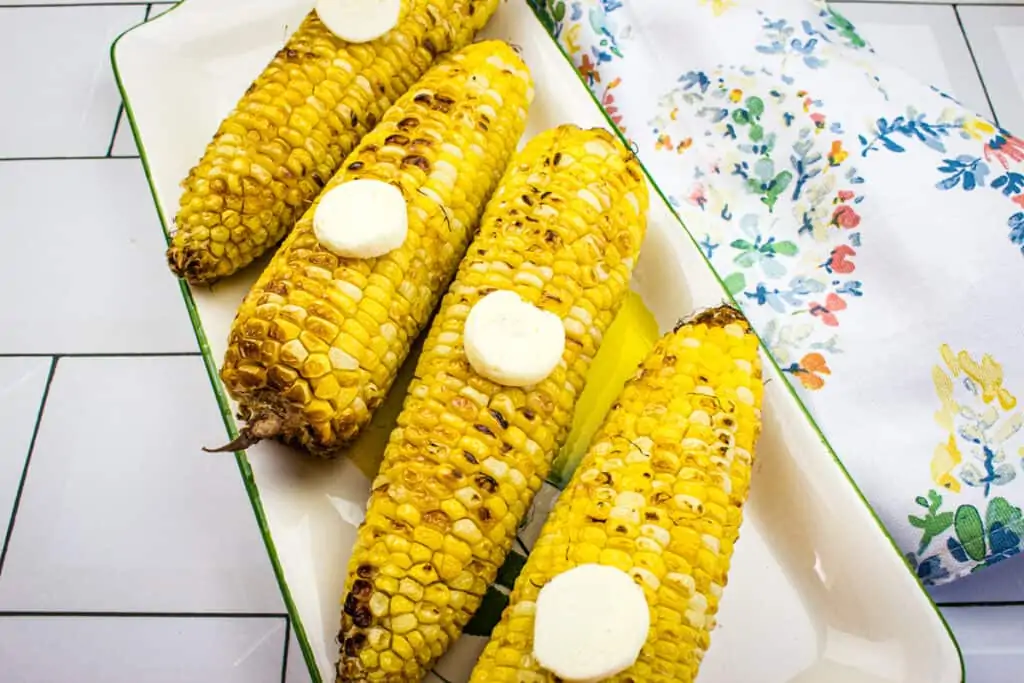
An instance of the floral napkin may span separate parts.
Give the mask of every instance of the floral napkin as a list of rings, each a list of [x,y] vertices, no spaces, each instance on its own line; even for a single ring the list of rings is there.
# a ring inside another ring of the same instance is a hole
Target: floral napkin
[[[739,303],[845,465],[924,583],[942,584],[1018,553],[1022,549],[1024,489],[1022,415],[1016,392],[1024,391],[1024,255],[1024,141],[878,57],[855,27],[828,4],[806,0],[529,0],[640,158],[732,295]]]

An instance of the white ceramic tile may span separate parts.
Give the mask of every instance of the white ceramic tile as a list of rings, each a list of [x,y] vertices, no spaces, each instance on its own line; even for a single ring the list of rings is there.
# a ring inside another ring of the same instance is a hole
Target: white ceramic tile
[[[150,10],[148,20],[152,20],[174,7],[174,4],[154,4]]]
[[[904,70],[925,84],[934,86],[955,97],[968,108],[991,118],[991,112],[980,80],[974,67],[967,44],[959,27],[955,11],[951,5],[890,4],[871,2],[835,2],[834,7],[854,24],[859,34],[870,43],[878,55]]]
[[[1001,125],[1017,135],[1024,135],[1024,7],[962,7],[959,11],[966,31]]]
[[[1020,683],[1024,664],[1024,606],[995,607],[951,607],[943,609],[943,614],[955,634],[963,655],[966,671],[966,680],[972,683]]]
[[[0,7],[9,6],[50,6],[54,5],[67,6],[82,6],[113,5],[140,6],[144,9],[148,3],[143,0],[0,0]],[[161,0],[153,4],[157,6],[169,6],[175,4],[173,1],[165,0]]]
[[[64,358],[58,363],[34,451],[0,583],[0,609],[43,610],[284,613],[284,607],[258,527],[232,455],[202,453],[200,446],[223,443],[226,434],[201,359],[197,357],[136,358]]]
[[[4,248],[0,250],[0,289],[14,293],[3,310],[4,328],[0,336],[0,353],[170,352],[199,350],[176,279],[167,268],[164,259],[166,245],[140,161],[136,159],[0,162],[0,221],[4,234]]]
[[[948,584],[932,588],[929,592],[934,600],[939,604],[954,603],[1017,602],[1024,603],[1024,555],[1019,555],[1002,561],[981,571]]]
[[[111,152],[112,156],[117,157],[137,157],[139,153],[131,129],[131,125],[126,114],[122,114],[118,122]]]
[[[308,669],[306,665],[297,639],[293,628],[290,633],[288,653],[284,683],[311,683],[311,677]]]
[[[275,683],[280,682],[285,625],[282,618],[165,618],[89,617],[0,617],[0,667],[5,683],[66,683],[70,681],[105,683]]]
[[[120,32],[143,20],[145,6],[125,6],[0,8],[0,63],[18,66],[4,70],[4,92],[21,106],[0,107],[0,157],[40,157],[101,156],[105,154],[113,132],[119,100],[109,58],[109,45]]]
[[[0,543],[5,533],[28,451],[51,362],[49,358],[0,358]]]

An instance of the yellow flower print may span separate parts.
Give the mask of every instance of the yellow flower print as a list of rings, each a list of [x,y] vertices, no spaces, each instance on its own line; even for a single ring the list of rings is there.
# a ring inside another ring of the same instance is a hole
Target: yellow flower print
[[[566,48],[572,57],[574,57],[582,51],[578,41],[582,24],[572,24],[570,29],[566,33],[564,37]]]
[[[976,140],[988,141],[997,131],[996,127],[984,120],[979,118],[974,119],[963,123],[963,130]]]
[[[943,344],[940,348],[940,355],[942,356],[943,360],[952,373],[954,378],[958,377],[960,373],[959,366],[957,362],[956,357],[952,350],[948,344]]]
[[[998,397],[1000,405],[1004,410],[1009,410],[1016,406],[1016,398],[1002,386],[1003,378],[1002,366],[987,353],[983,356],[980,364],[973,360],[966,351],[961,351],[958,355],[957,359],[962,370],[975,382],[981,386],[984,404],[989,404]]]
[[[741,89],[733,88],[729,93],[729,98],[733,103],[737,103],[741,101],[743,93]]]
[[[991,487],[1008,483],[1016,478],[1018,472],[1007,456],[1010,444],[1024,425],[1024,412],[1016,410],[1017,400],[1004,385],[1003,367],[990,355],[985,353],[978,362],[966,349],[956,353],[944,343],[938,350],[946,368],[938,364],[932,367],[932,380],[941,406],[934,416],[946,435],[936,447],[930,463],[931,477],[935,483],[955,493],[960,491],[962,485],[983,488],[987,496]],[[1020,447],[1017,452],[1024,455],[1024,447]]]
[[[935,419],[942,428],[950,433],[954,432],[954,420],[959,411],[959,406],[953,396],[954,389],[952,380],[937,364],[933,369],[933,380],[937,394],[942,404],[940,410],[936,412]]]
[[[828,156],[829,166],[837,166],[847,159],[850,154],[842,148],[842,142],[839,140],[833,140]]]
[[[953,471],[962,462],[962,456],[957,445],[955,436],[951,433],[946,443],[941,443],[937,445],[931,461],[931,474],[934,481],[939,485],[955,493],[960,492],[961,484],[953,475]]]
[[[735,0],[700,0],[700,5],[705,6],[710,5],[714,16],[720,16],[730,9],[736,6]]]

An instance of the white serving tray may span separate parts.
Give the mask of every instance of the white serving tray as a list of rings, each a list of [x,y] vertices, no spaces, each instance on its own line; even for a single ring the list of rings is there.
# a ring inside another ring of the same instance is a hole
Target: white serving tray
[[[955,683],[964,679],[962,659],[947,625],[767,354],[764,421],[750,497],[712,644],[698,679],[700,683]],[[114,68],[165,232],[172,226],[182,180],[223,117],[312,6],[314,0],[188,0],[155,20],[127,31],[111,47]],[[367,463],[379,454],[399,408],[412,365],[411,361],[350,458],[321,463],[266,441],[236,456],[313,681],[332,683],[341,594],[348,556],[368,497]],[[661,197],[652,193],[649,230],[632,283],[664,330],[695,309],[728,300],[728,295],[690,236]],[[537,84],[525,137],[564,122],[613,128],[566,58],[523,0],[503,2],[481,37],[503,38],[519,46]],[[229,433],[235,436],[234,407],[216,376],[235,309],[266,259],[214,288],[181,287]],[[434,670],[453,683],[464,682],[486,639],[465,635]],[[531,525],[522,534],[528,545],[542,522],[555,489],[541,493]]]

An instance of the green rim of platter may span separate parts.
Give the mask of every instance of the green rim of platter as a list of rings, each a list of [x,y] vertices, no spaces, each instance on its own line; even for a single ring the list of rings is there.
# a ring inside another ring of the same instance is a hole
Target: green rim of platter
[[[324,683],[301,618],[296,608],[270,531],[258,489],[245,451],[236,451],[235,458],[288,613],[298,643],[313,683]],[[219,406],[223,422],[231,439],[238,437],[238,429],[231,411],[229,400],[219,380],[217,364],[211,353],[190,286],[180,278],[178,283],[198,342],[210,384]],[[901,558],[901,550],[843,464],[830,443],[763,341],[758,335],[763,354],[773,366],[792,397],[839,469],[873,519],[878,529]],[[122,83],[117,63],[116,47],[121,38],[150,21],[146,20],[122,32],[111,44],[110,55],[115,77],[166,241],[170,243],[169,224],[158,200],[144,144],[138,132],[130,99]],[[721,287],[724,301],[742,310],[684,222],[642,162],[641,167],[650,185],[670,210]],[[570,56],[559,42],[545,28],[544,32],[553,42],[582,87],[600,111],[608,126],[628,148],[630,143],[610,118],[600,102],[583,80]],[[961,683],[966,681],[965,665],[959,644],[945,618],[909,566],[904,562],[905,567],[943,625],[959,659]],[[152,21],[156,21],[177,9],[188,0],[181,0]],[[531,0],[521,0],[527,5],[538,22],[543,25]],[[561,489],[565,482],[548,481]]]

